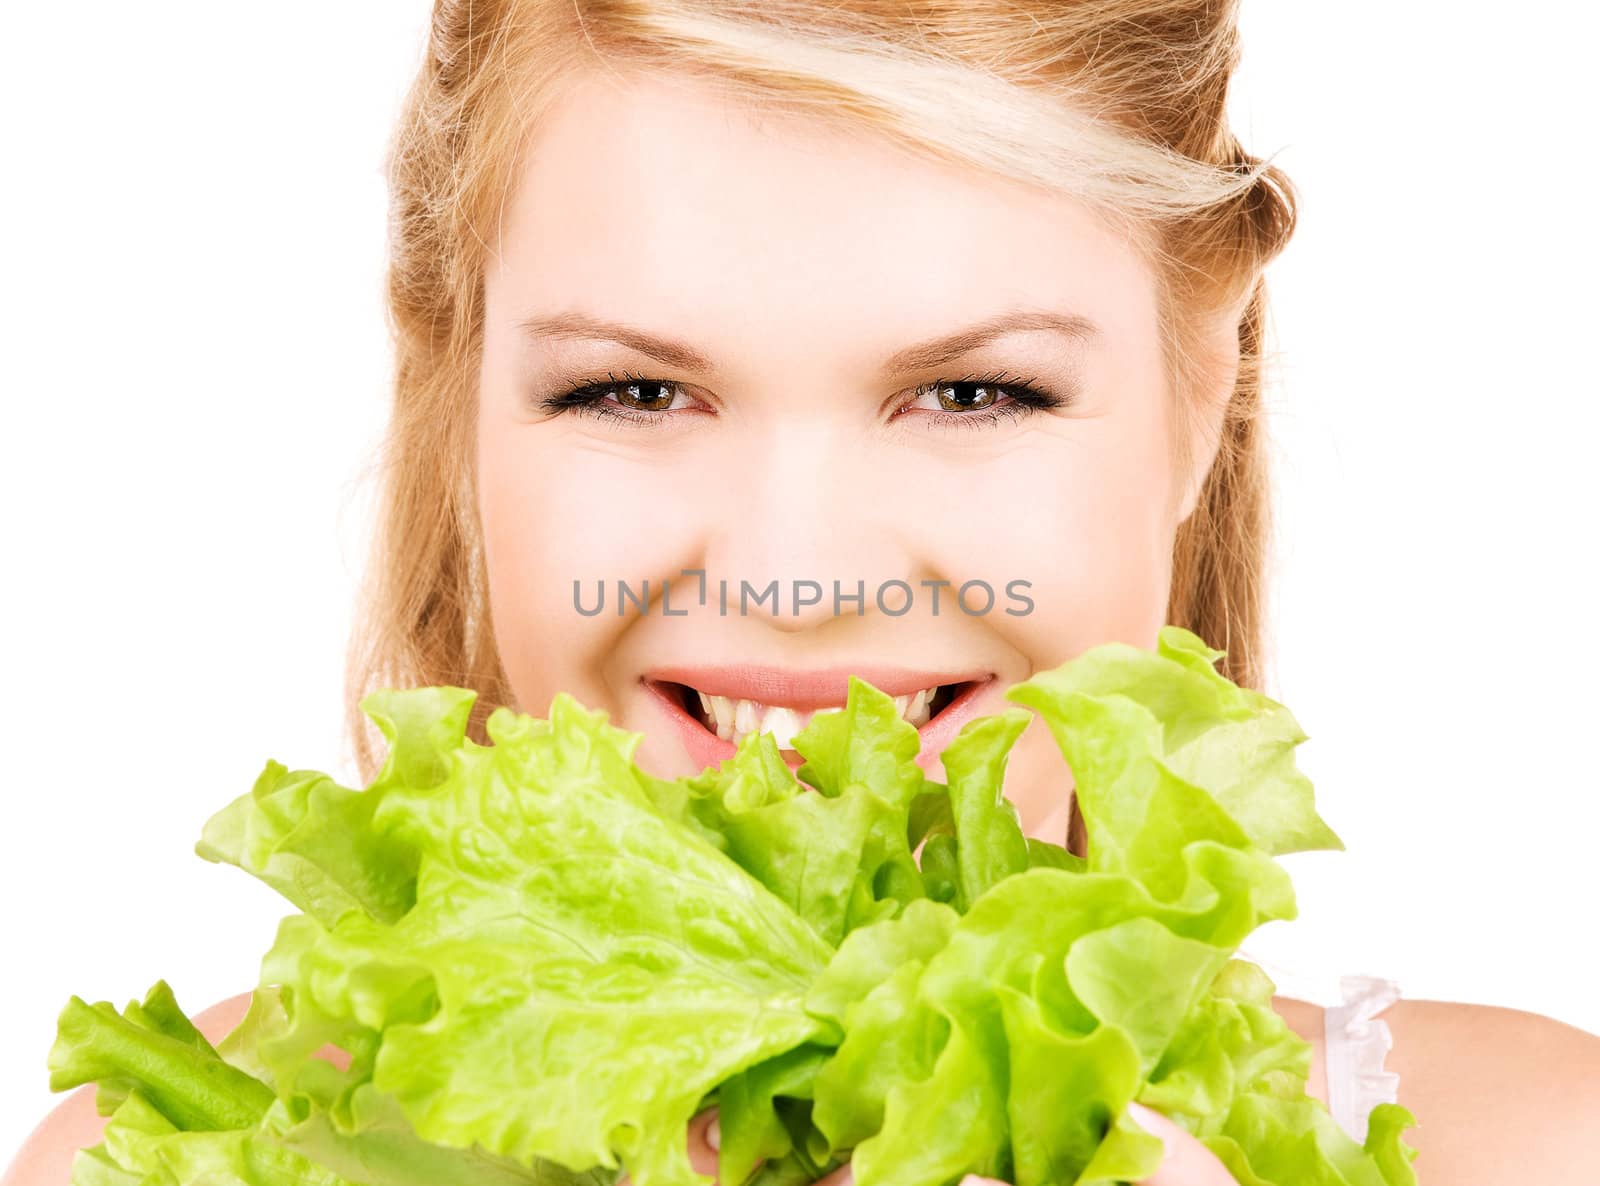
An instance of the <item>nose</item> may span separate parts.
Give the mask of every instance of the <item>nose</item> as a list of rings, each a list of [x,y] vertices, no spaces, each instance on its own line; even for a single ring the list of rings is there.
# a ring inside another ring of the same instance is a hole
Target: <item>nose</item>
[[[915,593],[917,578],[905,531],[909,509],[917,504],[908,491],[892,489],[897,479],[861,428],[818,416],[776,417],[745,438],[737,463],[730,467],[721,523],[706,551],[707,577],[712,589],[727,580],[727,615],[743,613],[783,632],[811,631],[833,618],[882,614],[878,593],[891,616],[909,601],[907,591],[889,583],[903,580]]]

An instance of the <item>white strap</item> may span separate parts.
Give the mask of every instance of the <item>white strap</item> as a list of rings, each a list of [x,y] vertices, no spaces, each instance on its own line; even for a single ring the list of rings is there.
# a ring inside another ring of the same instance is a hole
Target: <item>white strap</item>
[[[1375,1017],[1400,997],[1398,985],[1384,978],[1362,975],[1341,976],[1342,1004],[1328,1008],[1324,1016],[1325,1055],[1329,1110],[1341,1127],[1357,1142],[1365,1142],[1370,1111],[1380,1102],[1397,1102],[1399,1075],[1384,1069],[1383,1063],[1392,1045],[1392,1035],[1387,1023]]]

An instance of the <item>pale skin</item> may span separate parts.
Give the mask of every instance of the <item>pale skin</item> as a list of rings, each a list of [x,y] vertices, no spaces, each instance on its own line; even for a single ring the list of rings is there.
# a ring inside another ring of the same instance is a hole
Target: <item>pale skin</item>
[[[653,663],[743,661],[804,669],[860,661],[984,666],[1008,685],[1110,639],[1152,647],[1168,600],[1171,546],[1211,461],[1215,414],[1232,382],[1227,325],[1217,336],[1216,383],[1191,469],[1173,465],[1174,420],[1161,359],[1154,274],[1135,248],[1070,199],[908,153],[870,135],[749,111],[681,79],[578,77],[534,140],[485,276],[486,313],[477,438],[479,496],[496,636],[520,708],[541,715],[560,689],[644,736],[636,758],[665,777],[699,769],[638,679]],[[1600,1039],[1544,1017],[1495,1007],[1403,999],[1382,1014],[1395,1039],[1386,1066],[1399,1074],[1421,1181],[1458,1186],[1532,1180],[1553,1186],[1592,1182],[1590,1135],[1600,1124]],[[834,614],[827,601],[792,616],[691,614],[580,617],[571,607],[572,578],[661,578],[696,568],[731,579],[902,580],[1030,580],[1034,609],[1026,616],[875,612]],[[1070,776],[1041,721],[1013,749],[1005,784],[1029,834],[1061,842],[1070,810]],[[0,1186],[61,1186],[75,1149],[97,1142],[102,1127],[88,1087],[73,1093],[34,1131]],[[905,348],[1022,310],[1086,318],[1093,332],[1014,331],[936,367],[888,372],[883,361]],[[941,403],[932,385],[1003,373],[990,395],[997,407],[1017,376],[1068,402],[974,426]],[[574,312],[689,345],[708,367],[673,366],[611,339],[528,337],[520,322]],[[655,405],[623,404],[614,416],[551,415],[536,402],[612,371],[670,385]],[[1235,1180],[1192,1137],[1145,1109],[1137,1118],[1167,1143],[1166,1161],[1146,1186],[1225,1186]],[[1274,1006],[1314,1050],[1308,1092],[1326,1102],[1322,1008],[1280,996]],[[202,1011],[196,1024],[216,1041],[243,1017],[248,993]],[[715,1172],[706,1113],[691,1126],[688,1145],[697,1169]],[[980,711],[1005,708],[995,688]]]

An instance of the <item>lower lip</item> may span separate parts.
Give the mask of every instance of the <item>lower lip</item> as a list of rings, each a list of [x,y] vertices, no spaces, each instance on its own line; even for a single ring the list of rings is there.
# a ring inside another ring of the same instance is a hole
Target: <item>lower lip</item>
[[[686,710],[668,686],[649,681],[641,682],[662,709],[698,770],[719,764],[736,755],[736,744],[731,740],[721,738],[706,728],[697,717]],[[934,777],[940,752],[964,725],[976,716],[981,695],[996,681],[992,675],[984,679],[967,683],[956,697],[934,717],[917,728],[921,746],[915,762],[930,777]],[[791,770],[797,770],[805,761],[795,750],[781,750],[780,754]]]

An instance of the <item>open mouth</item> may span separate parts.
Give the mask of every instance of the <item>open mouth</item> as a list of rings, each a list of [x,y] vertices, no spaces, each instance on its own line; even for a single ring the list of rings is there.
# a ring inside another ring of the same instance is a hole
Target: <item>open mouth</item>
[[[707,733],[735,748],[744,737],[757,732],[771,733],[780,751],[793,753],[792,738],[807,726],[815,713],[843,707],[801,708],[708,694],[689,685],[667,680],[646,681]],[[923,732],[943,723],[947,714],[970,698],[972,693],[990,680],[982,679],[935,685],[893,697],[903,719]]]

